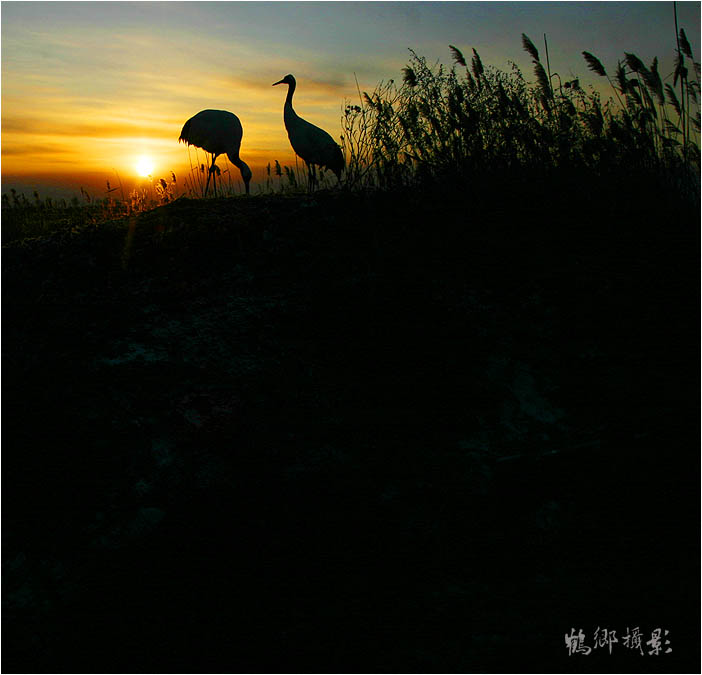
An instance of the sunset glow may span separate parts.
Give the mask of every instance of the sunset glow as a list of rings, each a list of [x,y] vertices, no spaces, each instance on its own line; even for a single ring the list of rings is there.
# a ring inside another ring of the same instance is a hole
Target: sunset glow
[[[81,185],[100,191],[116,171],[124,178],[188,173],[196,154],[177,142],[183,123],[202,109],[230,110],[239,117],[245,130],[240,154],[253,170],[253,183],[264,181],[266,164],[294,165],[295,159],[283,123],[284,88],[270,86],[289,72],[297,77],[296,113],[340,139],[345,103],[359,103],[359,93],[371,92],[381,80],[400,80],[411,48],[432,63],[438,60],[451,66],[450,43],[469,54],[474,46],[485,63],[509,70],[509,60],[520,66],[527,80],[533,80],[533,68],[520,43],[522,31],[536,39],[548,33],[550,62],[563,78],[580,77],[583,84],[604,88],[608,83],[589,72],[580,52],[592,51],[611,69],[625,50],[634,51],[648,63],[658,55],[663,73],[672,72],[674,37],[671,6],[662,2],[561,3],[463,2],[213,2],[116,3],[9,2],[2,6],[2,191],[20,183],[42,191],[42,186],[62,184],[77,191]],[[694,52],[699,53],[699,3],[678,2],[679,22],[687,28]],[[128,152],[135,147],[142,149],[136,158]],[[620,25],[630,27],[622,36]]]

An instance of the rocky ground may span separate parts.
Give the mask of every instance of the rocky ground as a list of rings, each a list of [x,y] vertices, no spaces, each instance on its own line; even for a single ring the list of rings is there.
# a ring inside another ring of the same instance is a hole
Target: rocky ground
[[[695,213],[609,197],[578,202],[544,192],[543,198],[435,194],[278,196],[177,202],[131,219],[4,245],[2,254],[3,350],[3,670],[9,672],[679,672],[699,668],[699,224]],[[582,630],[591,649],[606,627],[620,642],[569,656],[565,635]],[[648,653],[655,628],[670,631],[660,655]],[[638,626],[644,636],[642,650],[624,646],[624,635]]]

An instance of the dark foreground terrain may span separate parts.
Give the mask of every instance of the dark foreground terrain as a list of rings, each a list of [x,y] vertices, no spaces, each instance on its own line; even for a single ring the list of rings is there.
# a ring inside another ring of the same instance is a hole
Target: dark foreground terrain
[[[627,191],[533,190],[502,192],[376,196],[334,194],[177,202],[128,221],[4,245],[2,257],[3,395],[3,671],[7,672],[598,672],[699,672],[699,592],[699,211]],[[574,629],[592,652],[569,655],[565,636]],[[624,637],[637,627],[642,635],[641,651]],[[604,630],[615,631],[616,643],[595,645]],[[661,653],[645,643],[661,628]]]

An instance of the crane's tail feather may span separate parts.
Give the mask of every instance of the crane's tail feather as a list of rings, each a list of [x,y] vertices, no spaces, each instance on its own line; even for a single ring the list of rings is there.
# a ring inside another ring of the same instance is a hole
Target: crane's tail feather
[[[189,137],[191,121],[192,120],[188,120],[183,127],[179,138],[179,142],[188,143],[189,145]]]

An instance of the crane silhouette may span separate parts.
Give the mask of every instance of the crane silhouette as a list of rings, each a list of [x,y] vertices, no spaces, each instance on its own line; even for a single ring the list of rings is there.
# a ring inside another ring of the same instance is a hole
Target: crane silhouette
[[[230,162],[240,170],[245,186],[246,195],[250,193],[249,186],[252,174],[248,165],[240,159],[239,154],[243,131],[239,118],[231,112],[219,110],[203,110],[188,120],[183,127],[178,141],[199,147],[212,155],[212,163],[208,170],[208,176],[205,189],[206,197],[211,177],[214,185],[215,197],[217,192],[214,174],[216,169],[215,164],[217,157],[221,154],[226,154]]]
[[[295,153],[304,160],[307,165],[311,186],[316,182],[315,165],[327,168],[334,172],[340,182],[345,163],[341,149],[334,140],[327,132],[303,119],[296,114],[292,105],[292,100],[296,85],[296,80],[292,74],[288,74],[281,80],[271,85],[288,84],[288,91],[284,106],[284,121],[290,142]]]

